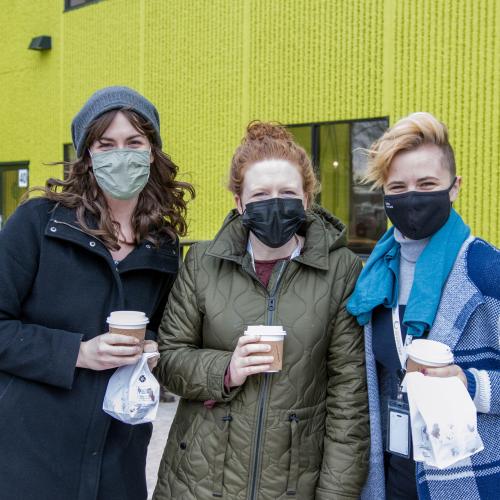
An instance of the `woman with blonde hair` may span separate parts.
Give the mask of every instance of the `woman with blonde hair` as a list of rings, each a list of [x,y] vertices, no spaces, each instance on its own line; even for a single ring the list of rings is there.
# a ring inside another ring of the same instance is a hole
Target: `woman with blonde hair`
[[[162,383],[181,398],[161,463],[154,499],[196,500],[219,497],[231,500],[293,498],[308,500],[357,498],[365,479],[369,444],[367,403],[362,331],[344,309],[362,265],[346,247],[346,228],[339,220],[313,203],[317,185],[310,159],[282,126],[256,122],[249,125],[245,137],[233,156],[229,186],[236,204],[213,241],[191,246],[184,266],[174,286],[159,331],[160,359],[157,372]],[[243,335],[247,327],[259,325],[280,327],[286,331],[281,370],[272,372],[270,345],[259,341],[260,335]]]
[[[72,136],[77,155],[66,180],[50,179],[41,190],[44,195],[21,204],[0,233],[0,479],[2,500],[77,500],[147,500],[145,460],[152,429],[151,424],[129,425],[110,417],[102,409],[107,384],[115,368],[136,363],[142,356],[143,346],[133,337],[108,332],[106,318],[113,310],[136,310],[144,312],[150,318],[144,351],[157,351],[155,336],[167,297],[178,270],[179,254],[178,236],[186,233],[186,195],[194,193],[191,186],[176,180],[177,166],[162,152],[158,111],[145,97],[126,87],[108,87],[94,93],[72,121]]]
[[[365,337],[371,425],[371,449],[370,472],[363,498],[376,500],[449,499],[453,498],[486,499],[499,498],[500,466],[497,443],[500,424],[499,318],[500,314],[500,252],[483,240],[471,236],[469,228],[452,206],[459,193],[461,177],[457,176],[454,156],[446,127],[429,113],[414,113],[400,120],[373,145],[370,153],[367,179],[383,189],[386,212],[393,225],[380,240],[366,264],[347,307],[365,328]],[[435,340],[445,344],[454,355],[454,364],[445,367],[423,369],[424,375],[432,377],[458,377],[466,387],[477,409],[477,427],[484,444],[484,450],[441,470],[413,460],[410,447],[390,447],[384,452],[387,435],[396,436],[388,430],[394,400],[408,403],[401,387],[408,345],[415,338]]]

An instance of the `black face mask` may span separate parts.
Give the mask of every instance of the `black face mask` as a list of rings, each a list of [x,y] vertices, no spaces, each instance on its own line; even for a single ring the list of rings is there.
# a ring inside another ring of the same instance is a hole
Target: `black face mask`
[[[269,199],[250,203],[246,205],[245,211],[242,216],[242,225],[252,231],[259,240],[269,247],[274,248],[280,247],[287,243],[294,235],[305,221],[306,218],[302,200],[295,198],[273,198]]]
[[[445,224],[449,217],[451,208],[449,193],[455,183],[456,177],[449,188],[444,190],[427,192],[413,191],[392,195],[384,195],[384,202],[386,214],[396,228],[405,236],[411,239],[418,240],[426,238],[434,234]]]

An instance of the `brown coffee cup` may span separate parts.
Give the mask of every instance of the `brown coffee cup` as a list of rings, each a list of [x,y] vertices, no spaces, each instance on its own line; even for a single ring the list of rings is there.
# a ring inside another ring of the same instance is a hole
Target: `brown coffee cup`
[[[271,351],[254,353],[251,355],[258,356],[273,356],[273,361],[270,367],[266,372],[270,373],[282,371],[283,365],[284,340],[286,333],[281,326],[255,325],[251,325],[245,330],[244,335],[250,335],[259,336],[260,340],[255,343],[265,344],[271,347]]]
[[[145,337],[146,327],[149,321],[145,314],[145,313],[137,311],[113,311],[107,319],[107,322],[109,326],[109,332],[125,335],[132,336],[144,342]]]

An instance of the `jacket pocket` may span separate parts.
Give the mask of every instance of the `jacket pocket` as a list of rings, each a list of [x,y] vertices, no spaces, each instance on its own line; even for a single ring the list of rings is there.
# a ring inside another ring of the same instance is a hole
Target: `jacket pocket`
[[[195,416],[191,423],[178,439],[173,438],[173,447],[171,461],[171,469],[177,477],[179,469],[186,457],[191,452],[194,445],[194,439],[203,420],[203,418],[198,412]]]
[[[229,444],[229,438],[230,426],[233,418],[229,411],[229,406],[217,405],[212,409],[207,409],[181,401],[182,406],[176,415],[163,457],[158,480],[164,483],[169,483],[172,488],[173,483],[197,484],[200,491],[205,491],[208,497],[222,497],[224,485],[224,468],[226,455]]]
[[[299,471],[300,443],[299,431],[298,426],[299,422],[299,418],[295,412],[291,412],[288,416],[288,420],[290,424],[290,460],[286,492],[286,496],[293,496],[296,494]]]
[[[321,467],[323,452],[323,443],[325,431],[325,420],[326,412],[323,404],[312,408],[293,409],[288,411],[287,416],[289,432],[289,462],[288,475],[286,489],[286,496],[296,496],[298,489],[298,484],[300,476],[305,473],[310,477],[318,474]]]
[[[229,411],[229,407],[223,416],[218,418],[221,420],[222,426],[217,425],[218,429],[218,441],[215,454],[213,474],[213,480],[212,495],[215,497],[223,497],[224,471],[224,466],[225,458],[229,441],[229,433],[230,423],[232,422],[233,418]]]

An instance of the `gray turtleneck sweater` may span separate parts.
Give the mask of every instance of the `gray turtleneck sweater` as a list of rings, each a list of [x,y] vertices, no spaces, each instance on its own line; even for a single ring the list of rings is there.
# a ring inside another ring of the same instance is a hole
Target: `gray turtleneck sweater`
[[[406,237],[397,229],[395,229],[394,234],[395,239],[401,246],[399,277],[399,286],[398,299],[399,305],[407,305],[413,282],[416,263],[419,257],[429,242],[430,238],[419,240],[412,240]]]

